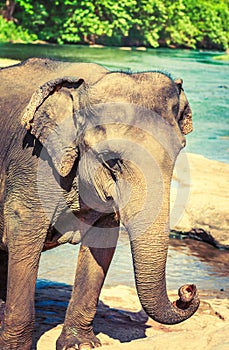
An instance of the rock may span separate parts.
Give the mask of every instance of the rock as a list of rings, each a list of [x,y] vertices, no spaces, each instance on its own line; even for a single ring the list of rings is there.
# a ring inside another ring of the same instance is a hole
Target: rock
[[[135,50],[138,51],[147,51],[147,48],[143,46],[138,46],[140,47],[136,47]]]
[[[160,350],[165,348],[169,350],[191,350],[195,348],[202,350],[226,350],[229,345],[228,337],[229,315],[229,301],[226,292],[213,293],[209,292],[200,292],[201,302],[199,309],[195,315],[181,324],[170,326],[161,325],[148,318],[140,306],[138,298],[134,289],[123,286],[108,288],[103,288],[101,295],[101,300],[99,304],[94,326],[96,332],[103,345],[102,349],[107,350],[147,350],[151,349],[156,350]],[[63,325],[59,325],[44,333],[37,342],[37,350],[55,350],[55,342],[61,331]],[[169,295],[172,301],[178,298],[176,292],[170,292]]]
[[[89,47],[92,48],[104,48],[105,46],[104,45],[96,44],[89,44]]]
[[[122,46],[124,47],[119,47],[120,50],[127,51],[131,51],[132,49],[133,48],[126,46]]]
[[[195,230],[202,229],[208,233],[221,245],[229,245],[229,233],[228,197],[229,179],[229,164],[222,163],[214,160],[210,160],[200,155],[194,154],[182,154],[178,160],[174,173],[174,179],[175,185],[171,191],[171,229],[185,232]]]

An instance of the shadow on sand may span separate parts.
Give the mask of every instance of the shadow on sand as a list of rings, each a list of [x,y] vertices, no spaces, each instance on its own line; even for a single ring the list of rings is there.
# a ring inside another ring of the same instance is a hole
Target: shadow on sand
[[[63,323],[67,306],[71,295],[71,291],[72,287],[66,284],[58,283],[45,280],[38,280],[37,284],[35,300],[36,314],[36,321],[34,334],[33,349],[36,349],[36,345],[39,338],[46,332],[58,325]],[[146,337],[145,330],[149,327],[146,323],[148,318],[144,311],[132,312],[112,308],[100,301],[97,308],[96,316],[94,322],[94,328],[95,334],[102,333],[121,342],[129,342],[133,340],[144,338]]]

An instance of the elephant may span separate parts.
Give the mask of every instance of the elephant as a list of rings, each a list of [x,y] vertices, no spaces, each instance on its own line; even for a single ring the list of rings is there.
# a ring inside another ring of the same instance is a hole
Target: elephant
[[[80,244],[75,280],[62,331],[56,343],[56,350],[93,348],[102,345],[93,332],[93,322],[101,289],[114,253],[121,224],[126,229],[130,240],[137,292],[142,306],[149,317],[162,324],[175,324],[185,320],[195,313],[200,303],[195,284],[188,284],[179,288],[179,300],[171,302],[167,294],[165,273],[168,245],[170,189],[173,170],[178,154],[185,145],[185,135],[192,130],[192,112],[184,91],[182,79],[173,79],[169,74],[157,71],[133,72],[113,71],[94,63],[67,62],[43,58],[30,58],[22,63],[1,69],[0,105],[1,120],[0,149],[0,274],[0,298],[6,301],[0,336],[0,350],[31,350],[34,324],[34,293],[41,252],[65,243]]]

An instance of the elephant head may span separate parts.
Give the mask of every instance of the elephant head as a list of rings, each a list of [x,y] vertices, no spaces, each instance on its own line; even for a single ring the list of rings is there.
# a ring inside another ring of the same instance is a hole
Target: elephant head
[[[184,134],[191,130],[191,110],[182,89],[182,81],[174,81],[165,74],[152,72],[131,74],[119,73],[110,73],[89,87],[83,78],[65,77],[52,80],[40,87],[33,95],[21,121],[31,133],[46,147],[56,169],[62,178],[68,176],[77,159],[80,185],[80,194],[86,203],[98,212],[104,213],[115,212],[118,220],[125,226],[130,238],[137,290],[142,306],[150,317],[159,322],[166,324],[173,324],[181,322],[191,316],[198,309],[199,302],[194,285],[187,285],[180,288],[179,292],[180,300],[174,304],[169,301],[166,290],[165,271],[168,245],[170,190],[170,186],[174,164],[177,156],[185,144]]]

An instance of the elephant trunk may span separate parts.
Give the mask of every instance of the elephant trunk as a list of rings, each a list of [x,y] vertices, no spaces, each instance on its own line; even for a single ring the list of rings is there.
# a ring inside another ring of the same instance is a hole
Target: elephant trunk
[[[167,234],[162,227],[163,232],[161,236],[157,226],[157,232],[148,232],[132,240],[131,241],[131,246],[135,273],[135,277],[138,294],[143,308],[152,319],[163,324],[176,324],[185,320],[195,313],[199,305],[199,300],[196,291],[195,285],[184,285],[179,290],[179,295],[180,299],[172,303],[168,297],[166,289],[165,269],[168,243]]]
[[[168,247],[169,233],[169,216],[170,186],[172,171],[162,171],[163,175],[157,182],[158,174],[149,185],[148,183],[144,191],[143,179],[139,181],[139,176],[135,176],[137,180],[133,180],[131,185],[132,189],[132,194],[129,198],[129,203],[123,205],[120,214],[122,222],[126,228],[130,238],[137,291],[143,308],[151,318],[163,324],[177,324],[187,319],[198,309],[199,303],[195,285],[184,285],[179,290],[179,295],[180,299],[175,302],[170,302],[167,293],[166,286],[165,271]]]

